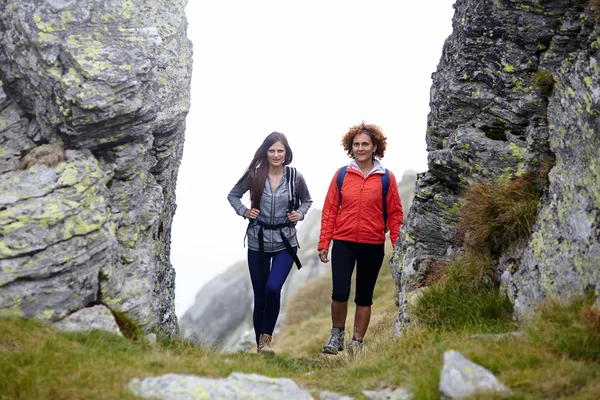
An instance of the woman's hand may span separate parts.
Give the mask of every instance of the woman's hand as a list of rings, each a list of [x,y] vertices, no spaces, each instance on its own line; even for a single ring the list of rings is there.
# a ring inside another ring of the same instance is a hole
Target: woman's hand
[[[293,223],[295,223],[299,221],[299,218],[297,213],[295,212],[297,211],[292,211],[287,213],[288,220]]]
[[[330,262],[329,261],[328,256],[328,250],[326,249],[320,249],[319,252],[319,257],[321,261],[321,262],[326,263]]]
[[[251,219],[255,220],[254,219],[258,218],[259,214],[260,214],[260,210],[255,208],[251,208],[253,209],[248,209],[244,214],[245,217]]]

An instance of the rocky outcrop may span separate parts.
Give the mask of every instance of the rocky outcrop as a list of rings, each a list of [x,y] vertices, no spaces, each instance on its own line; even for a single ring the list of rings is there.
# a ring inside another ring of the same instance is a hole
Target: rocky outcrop
[[[551,160],[554,165],[549,174],[549,185],[539,206],[537,219],[531,237],[515,245],[501,257],[498,268],[503,275],[504,287],[514,301],[517,317],[529,311],[544,298],[580,296],[586,291],[600,295],[600,175],[599,160],[600,148],[599,115],[600,87],[598,14],[582,1],[553,0],[544,2],[501,0],[458,0],[454,6],[453,33],[446,41],[431,89],[431,108],[426,139],[428,148],[428,171],[419,176],[413,205],[402,231],[401,241],[397,244],[393,268],[398,287],[397,303],[401,307],[397,327],[397,334],[409,320],[405,305],[415,287],[414,277],[432,262],[446,260],[459,250],[456,238],[459,199],[464,188],[474,181],[503,181],[535,168],[543,159]]]
[[[91,2],[14,0],[0,4],[0,202],[0,315],[11,314],[57,321],[81,309],[99,304],[124,313],[146,330],[171,335],[178,329],[174,308],[174,271],[169,262],[171,221],[175,210],[175,184],[182,151],[191,75],[191,43],[186,39],[185,1],[176,0]],[[18,170],[22,157],[47,142],[66,149],[66,160],[53,166],[28,164],[25,170]]]

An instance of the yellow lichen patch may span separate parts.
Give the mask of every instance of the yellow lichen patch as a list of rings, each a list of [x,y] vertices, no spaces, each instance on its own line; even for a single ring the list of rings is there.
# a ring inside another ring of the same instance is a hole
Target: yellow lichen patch
[[[58,181],[58,185],[73,186],[80,180],[78,174],[78,170],[74,164],[69,164],[63,172],[61,176]]]
[[[37,40],[38,44],[44,44],[55,41],[59,38],[51,33],[41,32],[38,35]]]
[[[514,73],[514,66],[509,64],[503,64],[503,67],[506,72],[510,73]]]
[[[510,148],[511,155],[516,158],[521,159],[522,159],[527,151],[527,149],[525,148],[520,147],[515,144],[511,142],[509,146]]]
[[[66,8],[68,9],[64,9],[61,14],[61,23],[64,25],[70,24],[74,22],[75,20],[75,18],[70,8]]]
[[[81,84],[82,82],[81,75],[73,68],[69,68],[67,72],[63,75],[61,79],[61,83],[68,87]]]
[[[121,11],[121,15],[122,15],[124,19],[130,20],[132,18],[134,5],[131,1],[127,0],[123,2],[123,6]]]
[[[0,258],[5,258],[10,256],[13,255],[13,251],[3,242],[0,241]]]

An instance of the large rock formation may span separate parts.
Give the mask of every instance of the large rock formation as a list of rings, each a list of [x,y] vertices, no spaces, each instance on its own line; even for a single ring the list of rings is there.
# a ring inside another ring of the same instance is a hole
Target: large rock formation
[[[147,330],[170,335],[178,330],[174,307],[174,272],[169,260],[171,222],[175,208],[175,183],[182,151],[186,116],[190,103],[191,43],[186,39],[185,0],[120,0],[79,2],[71,0],[12,0],[0,5],[0,313],[41,318],[57,321],[81,309],[99,304],[124,313]],[[65,161],[51,166],[34,165],[25,170],[18,169],[21,157],[46,142],[67,149]]]
[[[504,287],[514,301],[517,317],[530,310],[543,299],[552,296],[566,297],[583,295],[587,291],[600,295],[600,84],[598,11],[579,0],[516,1],[508,0],[458,0],[454,6],[453,33],[446,41],[431,91],[431,108],[426,139],[429,153],[427,172],[419,176],[413,205],[403,229],[401,241],[397,244],[393,268],[398,286],[397,301],[401,308],[397,326],[397,333],[409,319],[405,305],[415,285],[414,277],[422,273],[436,260],[446,260],[457,252],[456,230],[461,192],[468,184],[477,180],[494,181],[511,178],[535,167],[543,159],[553,160],[554,165],[549,174],[549,185],[541,202],[531,237],[514,245],[500,259],[499,270],[503,275]]]

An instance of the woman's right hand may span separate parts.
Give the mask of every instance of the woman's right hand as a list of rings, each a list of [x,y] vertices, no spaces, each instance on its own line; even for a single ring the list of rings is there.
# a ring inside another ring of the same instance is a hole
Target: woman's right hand
[[[253,208],[247,210],[244,215],[246,218],[253,219],[257,219],[260,213],[260,210],[255,208]]]
[[[320,249],[319,252],[319,257],[321,261],[321,262],[326,263],[330,262],[329,261],[328,256],[328,250],[326,249]]]

